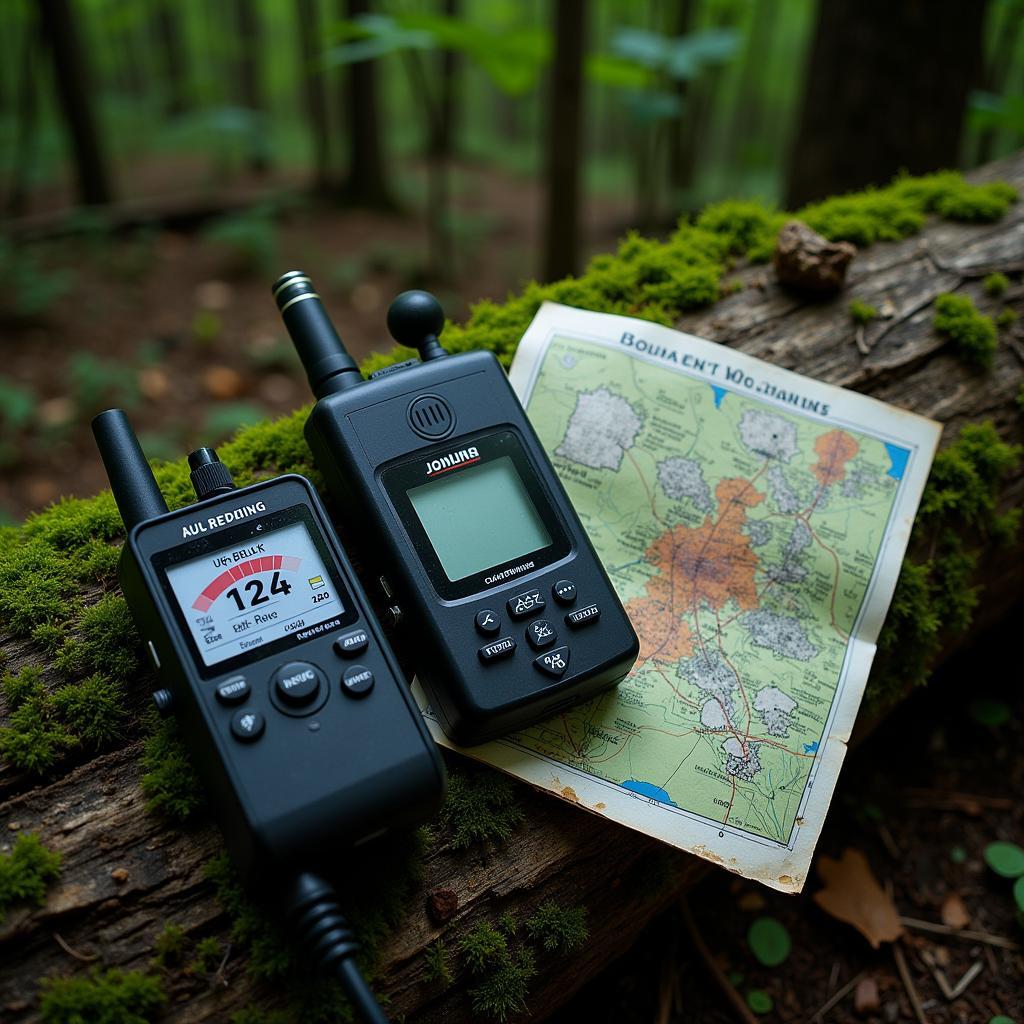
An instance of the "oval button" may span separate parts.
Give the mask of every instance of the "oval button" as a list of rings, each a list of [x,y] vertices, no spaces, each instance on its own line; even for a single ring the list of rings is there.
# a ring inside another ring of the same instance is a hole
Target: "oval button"
[[[320,671],[310,663],[302,662],[292,662],[284,666],[275,673],[274,684],[278,697],[287,704],[297,707],[307,705],[316,698],[320,690],[322,677]]]

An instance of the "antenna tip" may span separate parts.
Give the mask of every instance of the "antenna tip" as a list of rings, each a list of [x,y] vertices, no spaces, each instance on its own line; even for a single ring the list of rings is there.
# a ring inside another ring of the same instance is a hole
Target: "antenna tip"
[[[387,326],[392,336],[398,343],[411,347],[418,348],[426,338],[439,336],[444,326],[444,311],[438,299],[428,292],[420,290],[410,290],[400,294],[392,301],[387,314]]]
[[[279,310],[283,312],[284,308],[300,294],[316,294],[311,280],[303,270],[291,270],[281,275],[272,285],[272,293]]]

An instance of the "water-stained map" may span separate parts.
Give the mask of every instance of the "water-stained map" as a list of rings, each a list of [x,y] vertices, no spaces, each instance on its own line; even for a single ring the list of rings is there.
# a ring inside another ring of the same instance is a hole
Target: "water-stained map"
[[[648,323],[545,305],[520,347],[512,377],[531,419],[615,585],[642,643],[638,666],[615,690],[584,706],[473,753],[628,824],[783,888],[799,888],[832,790],[938,433],[927,421]]]

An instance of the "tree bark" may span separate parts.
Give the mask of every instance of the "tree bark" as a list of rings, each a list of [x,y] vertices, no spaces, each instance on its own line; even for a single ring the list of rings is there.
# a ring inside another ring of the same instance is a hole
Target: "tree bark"
[[[178,11],[169,0],[160,0],[154,11],[153,34],[162,64],[163,82],[166,93],[164,108],[168,116],[175,117],[185,112],[190,106],[188,86],[187,60]]]
[[[316,0],[296,0],[296,17],[300,46],[300,73],[302,77],[308,124],[313,145],[315,184],[318,190],[324,191],[328,188],[330,177],[330,143],[327,104],[323,73],[318,64],[320,53],[319,22],[319,6]]]
[[[253,0],[234,0],[234,9],[237,55],[235,69],[236,83],[240,105],[249,111],[254,118],[248,160],[250,170],[261,174],[269,168],[270,162],[267,140],[266,107],[261,73],[263,38],[260,14]]]
[[[546,201],[544,239],[543,276],[548,282],[573,274],[578,270],[580,243],[581,180],[583,161],[583,69],[586,44],[586,22],[588,13],[586,0],[554,0],[554,17],[553,21],[554,55],[550,72],[547,132]]]
[[[379,102],[375,61],[367,60],[349,65],[342,86],[342,106],[346,114],[348,142],[348,172],[341,194],[343,201],[351,205],[386,211],[396,211],[397,204],[392,191],[383,148],[381,106]],[[352,20],[372,12],[370,0],[343,0],[342,13],[345,20]]]
[[[39,0],[38,8],[43,36],[52,54],[57,97],[73,151],[80,202],[87,204],[105,204],[111,201],[112,193],[106,160],[92,105],[91,79],[86,54],[81,45],[75,12],[68,0]]]
[[[878,245],[859,254],[849,272],[848,293],[829,302],[800,299],[769,282],[764,267],[741,268],[736,276],[746,287],[705,311],[688,314],[678,326],[766,360],[862,392],[943,422],[947,442],[965,422],[991,418],[1006,439],[1022,440],[1021,416],[1016,404],[1024,353],[1021,330],[1001,340],[993,368],[982,383],[949,353],[947,343],[919,313],[939,292],[958,289],[972,296],[984,312],[1024,303],[1024,285],[1017,283],[999,301],[985,295],[980,281],[988,271],[1021,272],[1024,202],[997,224],[977,227],[936,222],[905,242]],[[587,907],[590,937],[582,952],[541,958],[529,1000],[532,1020],[541,1020],[628,946],[645,924],[707,870],[706,864],[553,798],[516,785],[525,820],[504,846],[455,851],[442,831],[425,856],[421,888],[409,901],[404,920],[386,944],[378,993],[389,1000],[390,1015],[421,1024],[459,1024],[475,1020],[466,990],[475,983],[457,968],[457,951],[467,931],[508,911],[521,920],[546,900]],[[229,943],[228,922],[201,870],[221,846],[213,826],[177,830],[145,812],[139,786],[139,743],[85,761],[63,776],[40,785],[7,769],[0,770],[0,836],[13,837],[12,828],[34,832],[64,856],[62,875],[40,909],[14,908],[0,927],[0,1011],[6,1024],[40,1020],[35,996],[38,978],[88,971],[60,943],[109,967],[148,969],[154,940],[169,921],[181,925],[192,939],[211,935]],[[280,992],[253,981],[245,972],[245,956],[234,952],[216,983],[177,972],[168,981],[171,998],[161,1024],[219,1024],[250,1003],[269,1010],[283,1004]],[[975,619],[974,634],[1008,613],[1024,592],[1019,548],[987,554],[978,574],[986,588]],[[894,315],[870,325],[870,356],[860,355],[847,309],[850,292],[879,307],[891,301]],[[423,950],[441,938],[451,955],[454,980],[447,988],[428,981]],[[0,623],[0,648],[12,670],[43,659],[31,641],[11,637]],[[448,924],[436,927],[425,914],[425,895],[440,888],[457,894],[458,907]],[[980,174],[1024,186],[1023,153]],[[1013,507],[1024,499],[1024,468],[1009,483],[1004,502]],[[139,680],[138,694],[148,693],[150,680]]]
[[[821,0],[800,122],[791,157],[785,204],[792,209],[825,196],[885,183],[902,169],[915,174],[957,165],[961,131],[968,94],[979,78],[986,0],[967,3],[957,0],[862,0],[853,4],[840,0]]]

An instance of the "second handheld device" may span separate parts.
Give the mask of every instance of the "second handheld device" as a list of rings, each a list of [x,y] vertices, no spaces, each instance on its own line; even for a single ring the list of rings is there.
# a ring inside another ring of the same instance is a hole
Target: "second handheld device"
[[[305,426],[305,436],[332,492],[373,546],[366,560],[383,568],[386,586],[405,610],[413,631],[411,651],[415,667],[446,732],[458,743],[473,744],[530,725],[614,685],[632,668],[638,653],[639,642],[616,594],[502,367],[490,351],[447,354],[438,341],[445,320],[439,303],[424,291],[399,295],[388,312],[388,327],[397,341],[417,349],[421,357],[380,370],[365,380],[332,326],[308,276],[294,270],[275,282],[274,296],[318,400]]]

